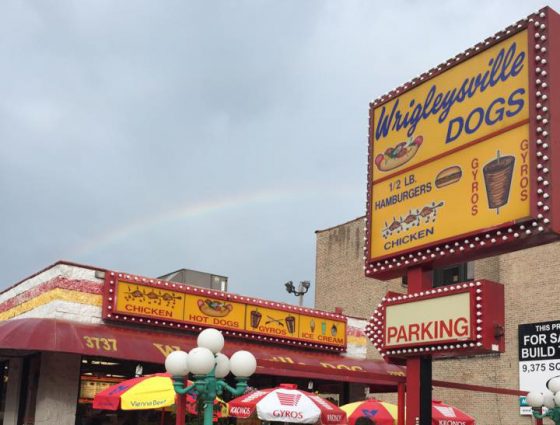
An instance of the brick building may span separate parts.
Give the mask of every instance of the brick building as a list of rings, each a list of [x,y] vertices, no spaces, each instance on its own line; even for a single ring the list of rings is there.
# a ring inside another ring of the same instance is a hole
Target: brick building
[[[499,388],[519,389],[518,324],[557,320],[560,294],[557,290],[557,277],[560,273],[560,251],[558,242],[477,261],[434,273],[435,285],[449,284],[470,279],[488,279],[503,283],[505,287],[506,325],[506,351],[502,354],[433,361],[433,379]],[[315,304],[318,309],[332,311],[337,307],[342,308],[344,313],[353,316],[368,318],[387,291],[406,292],[406,282],[401,279],[381,281],[365,277],[363,269],[364,216],[334,227],[317,231]],[[433,398],[457,406],[475,417],[478,425],[515,424],[531,424],[531,418],[519,414],[519,400],[516,396],[434,387]],[[368,358],[380,359],[378,352],[370,345],[368,349]],[[378,396],[386,401],[396,403],[396,393]]]

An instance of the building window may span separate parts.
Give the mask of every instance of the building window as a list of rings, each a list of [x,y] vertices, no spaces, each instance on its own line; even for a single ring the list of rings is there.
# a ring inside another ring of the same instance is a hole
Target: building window
[[[433,287],[438,287],[455,284],[461,282],[465,282],[474,280],[474,264],[471,262],[464,263],[453,265],[442,268],[437,268],[433,270],[433,276],[432,281]],[[402,285],[407,287],[407,276],[405,275],[402,279]]]
[[[472,263],[463,263],[455,265],[449,266],[444,268],[434,269],[433,276],[433,286],[436,287],[455,284],[461,282],[470,281],[474,279],[473,272],[473,268]]]

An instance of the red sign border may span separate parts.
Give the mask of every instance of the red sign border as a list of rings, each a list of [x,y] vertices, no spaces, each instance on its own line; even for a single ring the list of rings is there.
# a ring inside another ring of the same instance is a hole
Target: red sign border
[[[281,303],[250,297],[168,281],[112,271],[106,271],[103,289],[102,317],[104,320],[119,321],[141,325],[196,331],[200,331],[208,327],[212,327],[222,330],[225,335],[269,343],[294,345],[303,348],[340,352],[346,352],[347,336],[345,331],[343,336],[344,340],[343,345],[324,343],[315,343],[305,339],[295,337],[291,338],[272,336],[258,332],[233,330],[227,327],[215,325],[209,326],[201,326],[192,322],[163,319],[155,319],[151,316],[138,313],[131,314],[115,313],[117,306],[117,281],[138,285],[179,292],[189,295],[202,296],[208,296],[232,302],[242,303],[251,306],[276,309],[282,311],[344,322],[347,328],[347,317],[343,315]]]
[[[560,164],[560,147],[553,144],[554,136],[560,132],[560,123],[551,119],[554,113],[560,110],[560,96],[551,96],[551,90],[560,85],[560,54],[551,54],[560,48],[560,16],[548,6],[500,32],[377,99],[370,104],[367,200],[364,259],[365,276],[384,280],[402,276],[410,267],[427,266],[438,267],[477,259],[548,243],[560,239],[560,186],[551,183],[560,179],[560,170],[551,164]],[[371,237],[370,224],[372,204],[373,110],[425,82],[512,36],[524,30],[528,30],[529,96],[529,154],[531,159],[530,178],[530,204],[531,218],[518,222],[512,222],[458,236],[375,259],[370,258]]]
[[[474,282],[465,282],[410,294],[402,294],[390,292],[384,297],[371,316],[366,327],[366,334],[374,346],[387,361],[398,363],[400,358],[425,356],[438,357],[452,357],[501,352],[505,352],[505,338],[504,334],[505,318],[505,305],[504,286],[499,283],[487,280],[478,280]],[[470,293],[471,337],[460,341],[454,339],[445,341],[414,343],[388,347],[385,345],[386,325],[385,314],[387,306],[410,304],[429,299],[448,297],[460,293]]]

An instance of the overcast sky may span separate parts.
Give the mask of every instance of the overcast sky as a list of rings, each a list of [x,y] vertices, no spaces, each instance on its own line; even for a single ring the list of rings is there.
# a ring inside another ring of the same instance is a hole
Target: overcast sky
[[[183,267],[228,276],[231,292],[296,303],[296,299],[285,292],[284,281],[315,280],[315,230],[334,226],[365,214],[368,104],[373,99],[460,52],[543,6],[535,1],[308,1],[304,0],[244,1],[34,0],[0,3],[0,290],[61,259],[147,276],[158,276]],[[312,293],[304,304],[313,305]],[[560,11],[559,0],[550,5]]]

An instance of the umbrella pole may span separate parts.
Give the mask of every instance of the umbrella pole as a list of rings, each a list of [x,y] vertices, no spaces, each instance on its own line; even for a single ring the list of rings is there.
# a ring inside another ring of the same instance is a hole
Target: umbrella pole
[[[405,405],[406,401],[405,396],[405,384],[403,383],[399,383],[398,386],[398,425],[405,425]]]
[[[160,420],[160,425],[164,425],[165,419],[165,408],[163,408],[161,413]]]

